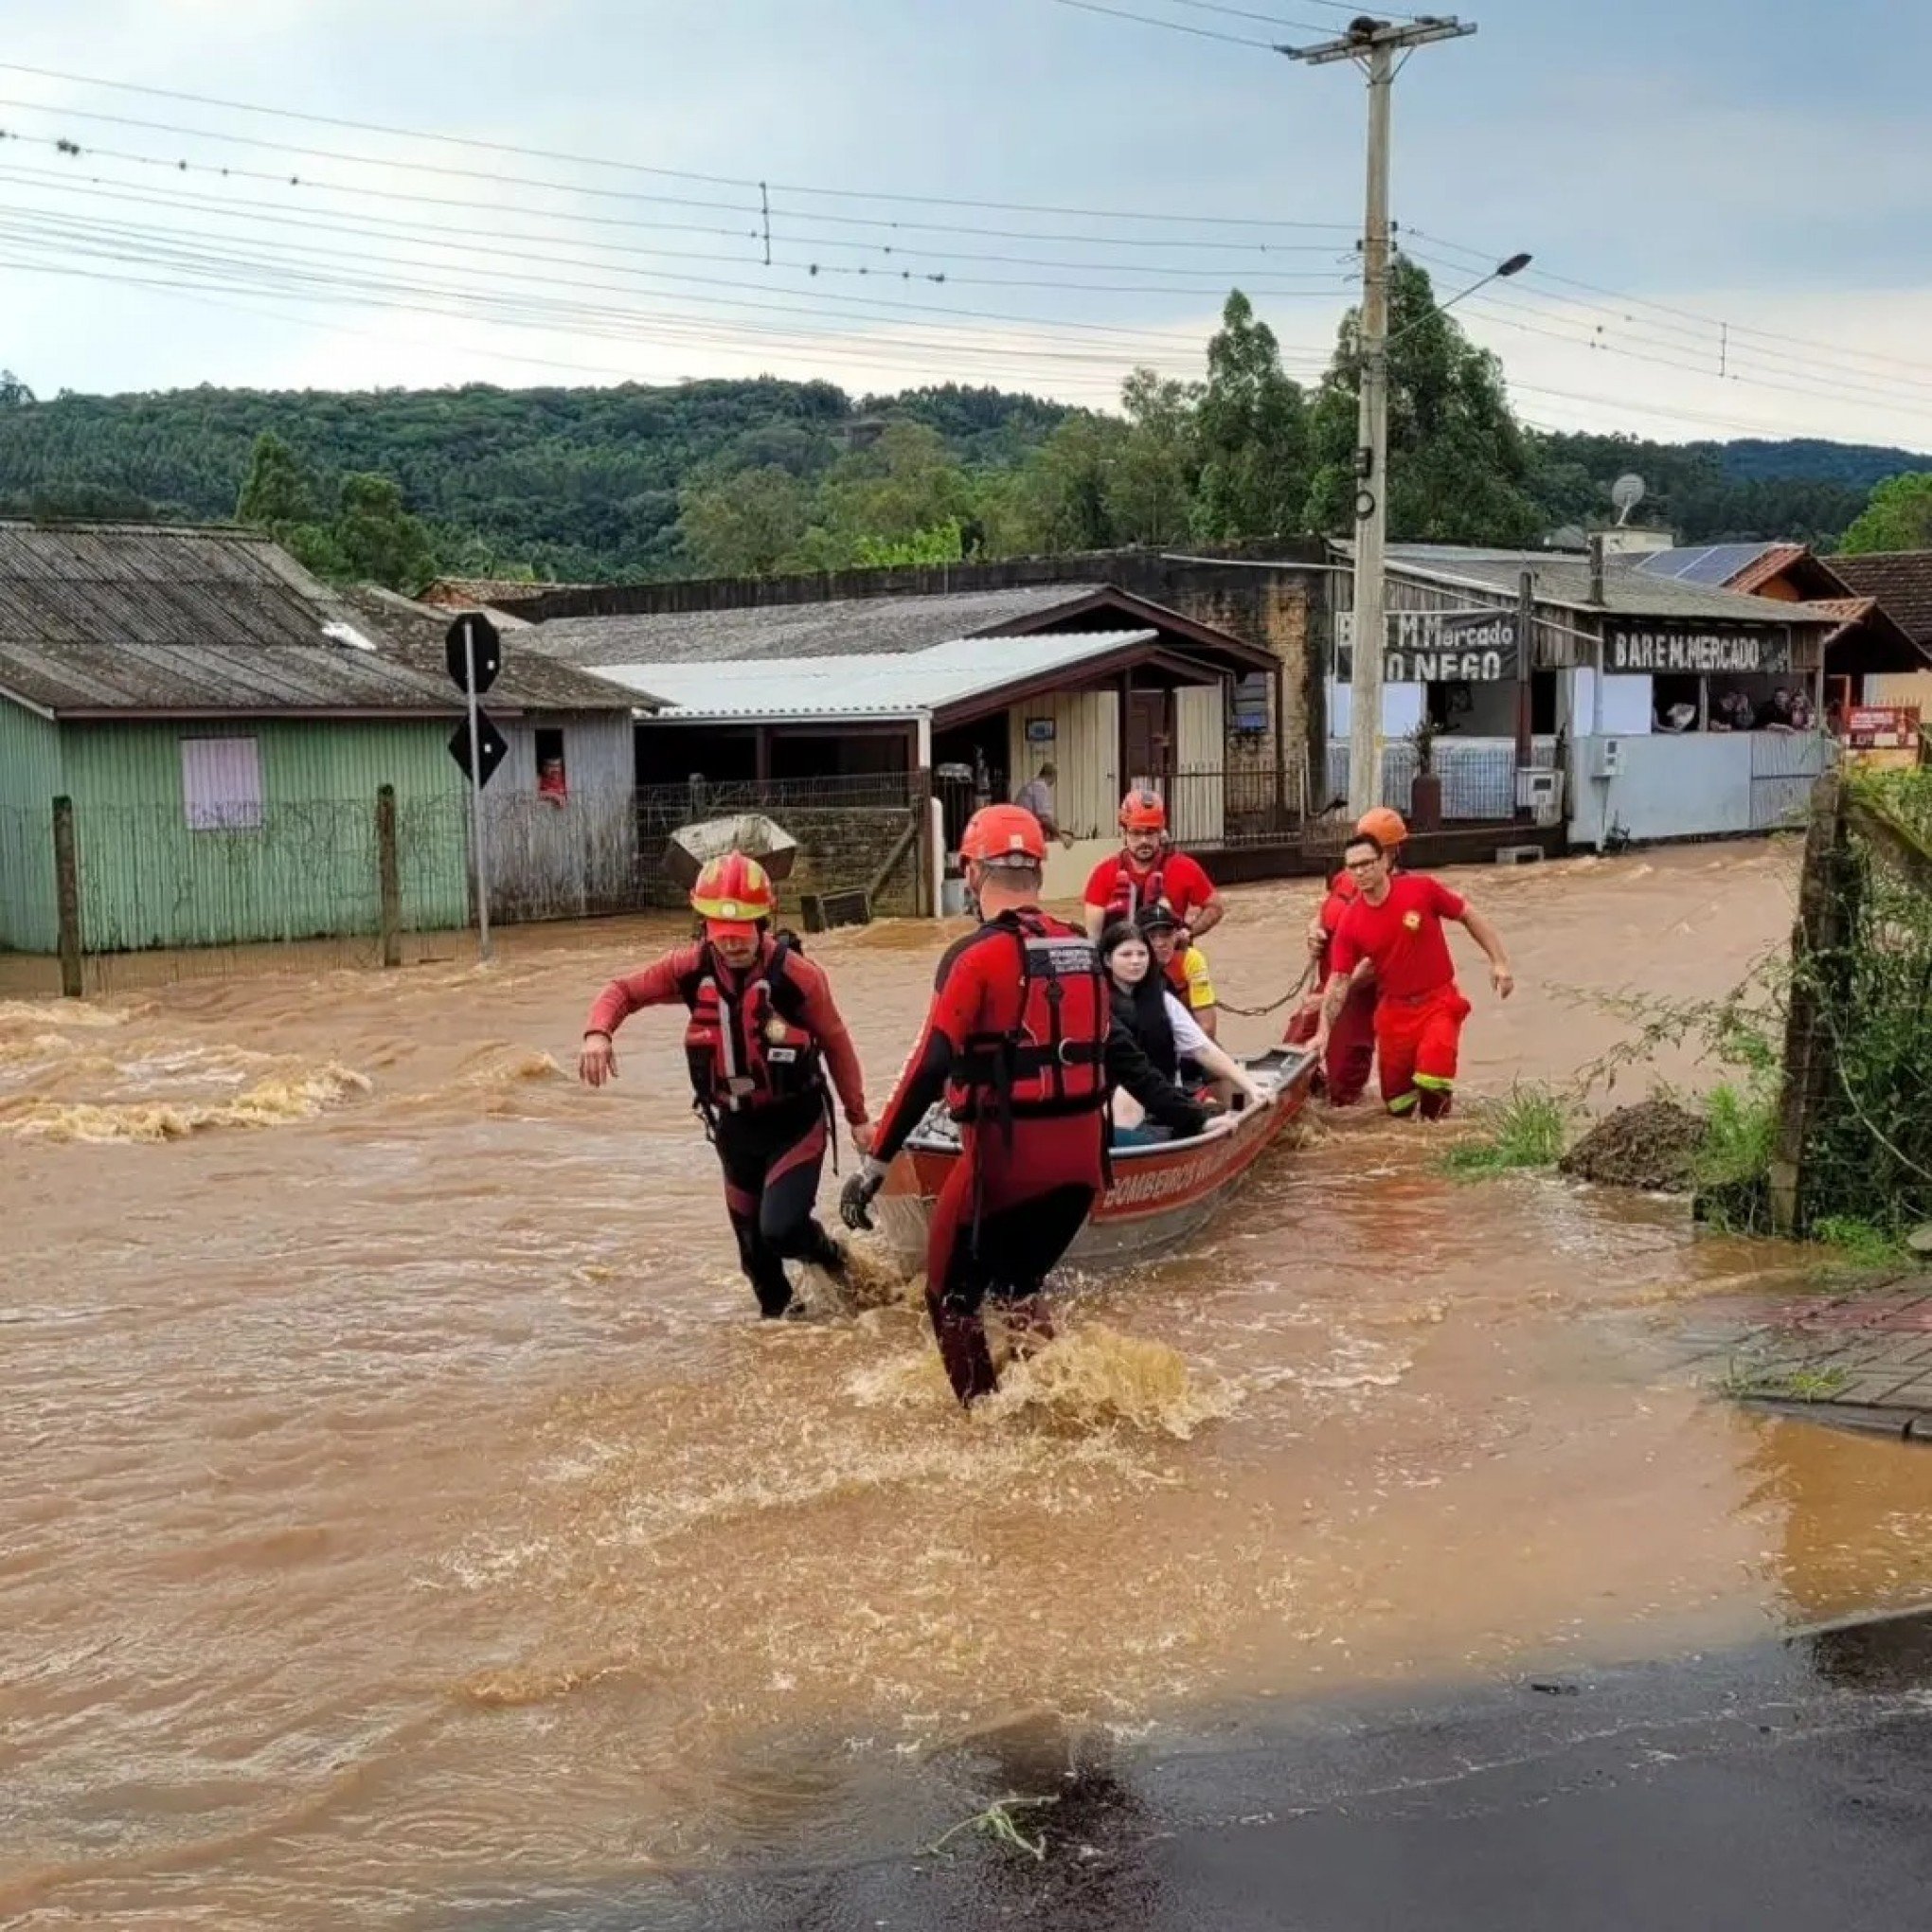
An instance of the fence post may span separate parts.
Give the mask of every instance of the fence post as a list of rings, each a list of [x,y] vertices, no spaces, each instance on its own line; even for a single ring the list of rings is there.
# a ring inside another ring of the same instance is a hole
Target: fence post
[[[56,881],[59,948],[63,997],[77,998],[83,997],[81,924],[78,858],[71,796],[60,796],[52,800],[52,823]]]
[[[383,967],[393,968],[402,964],[401,928],[402,898],[397,844],[395,786],[385,783],[378,788],[375,817],[380,904],[379,926]]]
[[[1783,1075],[1769,1176],[1770,1208],[1774,1233],[1795,1239],[1800,1230],[1803,1206],[1805,1139],[1831,1077],[1831,1052],[1816,974],[1819,965],[1834,954],[1841,939],[1840,858],[1846,835],[1843,784],[1837,773],[1828,773],[1815,788],[1799,886],[1798,906],[1792,940],[1792,973],[1783,1056]]]

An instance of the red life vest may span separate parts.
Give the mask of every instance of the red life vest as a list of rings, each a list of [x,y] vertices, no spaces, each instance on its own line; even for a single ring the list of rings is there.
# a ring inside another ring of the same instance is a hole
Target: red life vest
[[[1158,863],[1143,881],[1135,878],[1123,854],[1117,866],[1115,887],[1106,906],[1108,921],[1134,921],[1141,907],[1162,903],[1166,898],[1163,868]]]
[[[1013,932],[1021,978],[1019,1021],[1008,1030],[969,1035],[947,1085],[947,1106],[954,1119],[1046,1118],[1096,1112],[1106,1104],[1105,1046],[1111,1021],[1109,998],[1098,951],[1083,935],[1035,914],[1020,914]]]
[[[766,962],[729,995],[724,989],[708,946],[704,951],[697,968],[679,981],[679,992],[690,1013],[684,1041],[697,1107],[707,1114],[742,1111],[824,1093],[820,1045],[804,1022],[803,997],[785,969],[794,943],[788,938],[778,939]]]

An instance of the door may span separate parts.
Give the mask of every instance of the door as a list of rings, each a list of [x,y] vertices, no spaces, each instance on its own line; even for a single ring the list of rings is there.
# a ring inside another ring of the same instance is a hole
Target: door
[[[1164,691],[1136,691],[1130,692],[1127,724],[1128,786],[1151,781],[1156,789],[1164,790],[1164,780],[1172,769],[1174,742],[1171,693]]]

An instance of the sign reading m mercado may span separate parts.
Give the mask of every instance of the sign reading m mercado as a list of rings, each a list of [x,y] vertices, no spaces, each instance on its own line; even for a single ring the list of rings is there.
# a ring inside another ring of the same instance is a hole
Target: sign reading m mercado
[[[1518,623],[1514,612],[1499,610],[1472,611],[1392,611],[1386,614],[1387,636],[1384,656],[1384,682],[1393,684],[1449,682],[1492,683],[1516,679],[1518,672]],[[1352,676],[1352,613],[1343,611],[1336,616],[1337,676],[1347,683]]]
[[[1791,653],[1788,633],[1773,626],[1756,630],[1634,618],[1606,618],[1603,633],[1608,673],[1701,674],[1775,672],[1790,669]]]

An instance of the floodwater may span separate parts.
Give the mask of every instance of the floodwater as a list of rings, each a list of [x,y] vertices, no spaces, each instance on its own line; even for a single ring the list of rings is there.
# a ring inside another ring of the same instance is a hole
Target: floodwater
[[[1428,1132],[1363,1115],[1315,1126],[1259,1177],[1204,1250],[1122,1278],[1071,1283],[1066,1335],[971,1418],[953,1407],[915,1313],[902,1302],[807,1324],[760,1325],[735,1271],[710,1155],[688,1110],[674,1018],[640,1014],[618,1039],[619,1084],[594,1096],[567,1078],[583,1012],[601,979],[665,942],[668,927],[611,926],[520,940],[503,964],[206,981],[91,1005],[0,1003],[0,1922],[41,1927],[416,1924],[790,1848],[867,1845],[868,1798],[947,1745],[1034,1717],[1132,1744],[1199,1731],[1224,1712],[1362,1684],[1486,1677],[1555,1659],[1652,1656],[1932,1596],[1932,1490],[1925,1461],[1882,1441],[1737,1414],[1686,1376],[1671,1333],[1687,1306],[1743,1288],[1798,1293],[1804,1266],[1788,1252],[1693,1235],[1683,1208],[1525,1179],[1459,1187],[1433,1173]],[[1546,866],[1465,879],[1511,939],[1522,991],[1500,1010],[1474,973],[1466,1091],[1570,1075],[1627,1030],[1586,990],[1716,995],[1789,930],[1790,854],[1754,846]],[[812,942],[832,973],[878,1097],[911,1040],[940,935],[899,923]],[[1241,890],[1210,950],[1224,998],[1257,1006],[1286,989],[1314,888],[1299,883]],[[1236,1046],[1272,1038],[1274,1019],[1230,1022]]]

